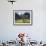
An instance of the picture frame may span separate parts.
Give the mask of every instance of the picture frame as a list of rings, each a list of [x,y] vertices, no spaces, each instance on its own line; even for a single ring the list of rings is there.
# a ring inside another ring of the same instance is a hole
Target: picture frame
[[[16,25],[32,25],[33,23],[33,11],[31,10],[13,10],[13,24]]]

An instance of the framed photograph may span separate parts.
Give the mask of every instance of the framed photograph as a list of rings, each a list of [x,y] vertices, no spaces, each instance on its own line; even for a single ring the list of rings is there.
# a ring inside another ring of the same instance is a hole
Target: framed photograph
[[[13,10],[13,24],[16,25],[32,25],[32,10]]]

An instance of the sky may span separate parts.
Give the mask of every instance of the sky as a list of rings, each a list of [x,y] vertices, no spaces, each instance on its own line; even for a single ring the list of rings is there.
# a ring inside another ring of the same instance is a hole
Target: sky
[[[22,11],[17,10],[14,12],[17,12],[20,16],[20,14],[24,14],[25,12],[29,12],[31,15],[31,10],[29,11],[25,10],[27,11],[22,10],[24,11],[20,10]]]

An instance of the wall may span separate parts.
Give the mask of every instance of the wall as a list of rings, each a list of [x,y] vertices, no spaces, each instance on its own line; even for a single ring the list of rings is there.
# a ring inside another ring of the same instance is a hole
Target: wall
[[[31,34],[31,38],[34,40],[40,41],[41,40],[45,41],[46,39],[46,0],[17,0],[16,3],[13,4],[13,5],[9,2],[6,0],[0,0],[0,40],[12,40],[10,39],[15,40],[15,38],[16,38],[18,33],[21,32],[23,32]],[[14,9],[19,10],[23,10],[21,9],[25,10],[23,9],[28,10],[33,10],[33,25],[31,26],[19,26],[13,25],[13,10],[16,10]]]

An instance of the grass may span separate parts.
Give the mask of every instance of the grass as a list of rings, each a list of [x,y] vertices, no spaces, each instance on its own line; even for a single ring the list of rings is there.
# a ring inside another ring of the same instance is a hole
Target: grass
[[[15,20],[15,23],[30,23],[30,19],[17,19],[19,20]]]

